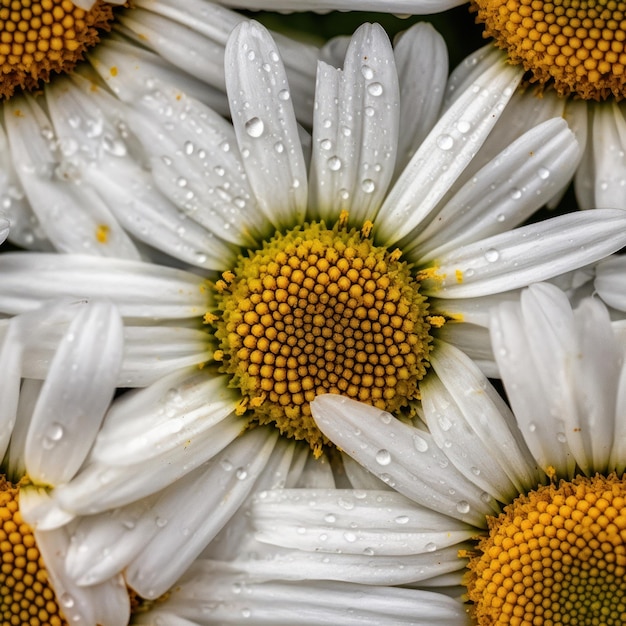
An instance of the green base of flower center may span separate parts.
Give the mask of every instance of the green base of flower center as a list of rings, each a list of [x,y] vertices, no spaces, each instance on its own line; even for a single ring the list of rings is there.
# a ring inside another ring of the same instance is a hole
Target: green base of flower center
[[[626,2],[622,0],[473,0],[472,5],[477,14],[477,21],[485,24],[485,37],[492,37],[498,46],[505,50],[513,63],[522,65],[532,76],[530,82],[544,84],[550,82],[560,95],[577,95],[584,99],[603,100],[612,95],[618,99],[626,97]]]
[[[593,478],[580,477],[571,482],[542,487],[526,496],[520,496],[497,518],[489,519],[489,535],[479,542],[479,553],[470,560],[468,595],[473,604],[472,611],[479,625],[505,624],[513,626],[558,626],[568,624],[582,626],[618,626],[626,623],[626,481],[613,475],[606,478],[599,475]]]
[[[102,0],[98,0],[89,12],[77,7],[69,0],[0,0],[0,97],[10,98],[18,89],[33,90],[39,87],[41,81],[48,81],[53,73],[68,73],[82,59],[85,51],[97,43],[100,31],[108,31],[114,16],[112,6]]]
[[[341,394],[392,412],[418,398],[418,383],[426,371],[431,340],[426,301],[405,263],[399,261],[399,253],[375,246],[369,236],[371,225],[366,225],[362,231],[345,229],[345,218],[333,230],[327,229],[323,223],[315,223],[276,236],[260,250],[240,259],[238,266],[218,283],[218,305],[216,335],[221,344],[216,356],[243,395],[242,410],[251,409],[258,424],[274,423],[285,436],[308,441],[317,455],[328,442],[317,428],[311,416],[309,404],[316,395],[323,393]]]

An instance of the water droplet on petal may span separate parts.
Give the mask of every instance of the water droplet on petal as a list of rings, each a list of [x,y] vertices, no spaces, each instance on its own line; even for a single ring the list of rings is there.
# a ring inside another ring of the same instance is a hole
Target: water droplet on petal
[[[373,193],[376,187],[376,186],[373,180],[369,179],[364,179],[361,184],[362,189],[366,193]]]
[[[436,142],[439,148],[443,150],[449,150],[454,146],[454,139],[450,135],[444,134],[438,137]]]
[[[425,545],[425,550],[428,552],[432,552],[436,551],[436,544],[430,542]]]
[[[562,432],[558,432],[556,436],[558,442],[561,443],[565,443],[567,440],[566,434]]]
[[[328,166],[331,171],[336,171],[340,170],[342,166],[342,162],[340,158],[336,156],[332,156],[334,157],[330,157],[327,161]]]
[[[278,98],[283,101],[286,101],[290,99],[290,94],[289,90],[285,89],[283,89],[278,92]]]
[[[363,65],[361,69],[362,74],[365,79],[370,80],[373,78],[374,74],[372,68],[366,65]]]
[[[457,503],[456,508],[459,513],[465,514],[469,512],[470,510],[470,506],[468,502],[464,500],[462,500]]]
[[[377,462],[381,465],[388,465],[391,461],[391,456],[388,450],[382,449],[376,453],[375,458]]]
[[[517,188],[513,188],[510,192],[510,198],[514,200],[519,200],[522,196],[522,192],[521,190]]]
[[[375,82],[368,85],[367,90],[370,95],[377,97],[382,95],[384,90],[384,89],[381,83]]]
[[[538,169],[538,175],[542,180],[546,180],[550,176],[550,172],[547,168],[543,167],[542,167]]]
[[[418,435],[413,435],[413,441],[415,449],[420,452],[424,452],[428,450],[428,444],[426,440],[420,436]]]
[[[239,480],[244,480],[246,479],[248,475],[247,471],[243,468],[238,468],[235,473],[236,478]]]
[[[257,117],[253,117],[245,123],[245,129],[247,134],[251,137],[256,138],[260,137],[263,133],[265,128],[262,120]]]
[[[407,524],[409,521],[409,517],[405,515],[400,515],[402,516],[398,516],[395,518],[395,522],[402,525]]]
[[[499,258],[499,251],[493,248],[489,248],[491,249],[486,250],[484,254],[485,259],[489,262],[496,262]]]

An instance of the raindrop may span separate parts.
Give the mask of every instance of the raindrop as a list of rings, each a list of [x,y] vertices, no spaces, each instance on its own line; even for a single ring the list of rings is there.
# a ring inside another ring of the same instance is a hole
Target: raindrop
[[[338,503],[340,506],[346,510],[352,510],[354,507],[354,503],[352,500],[343,498],[339,498]]]
[[[454,146],[454,139],[450,135],[444,134],[437,137],[437,144],[440,149],[445,150],[449,150]]]
[[[248,60],[253,61],[256,57],[255,51],[251,50],[247,53],[247,56]]]
[[[325,139],[320,142],[320,147],[324,150],[330,150],[332,147],[332,143],[330,139]]]
[[[334,523],[336,520],[336,516],[330,513],[325,515],[324,520],[328,523]]]
[[[351,543],[355,542],[357,538],[355,534],[351,532],[347,532],[343,534],[344,538],[347,542]]]
[[[470,506],[468,502],[464,500],[462,500],[457,503],[456,508],[459,513],[465,514],[469,512],[470,510]]]
[[[284,144],[283,143],[279,141],[274,144],[274,150],[279,154],[283,153],[285,148]]]
[[[248,477],[248,473],[245,469],[241,467],[236,470],[235,475],[238,480],[244,480]]]
[[[491,249],[486,250],[484,254],[485,259],[490,263],[495,262],[499,259],[499,252],[495,249],[493,248],[489,248]]]
[[[458,131],[464,134],[470,131],[471,125],[467,120],[461,120],[457,123],[457,127]]]
[[[391,456],[388,450],[382,449],[376,453],[375,458],[377,462],[381,465],[388,465],[391,461]]]
[[[187,186],[188,182],[186,178],[182,177],[178,177],[176,181],[177,186],[183,188]]]
[[[363,65],[361,68],[361,72],[363,76],[365,79],[370,80],[374,77],[374,73],[371,67],[367,66],[368,65]]]
[[[157,516],[155,520],[155,523],[158,528],[163,528],[167,525],[168,521],[166,518],[163,518],[159,516]]]
[[[257,117],[253,117],[245,123],[245,129],[247,134],[251,137],[256,138],[260,137],[263,133],[265,128],[262,120]]]
[[[377,97],[382,95],[384,90],[382,84],[378,82],[375,82],[368,85],[367,90],[370,95]]]
[[[538,169],[538,175],[542,180],[546,180],[550,176],[550,172],[547,168],[543,167],[542,167]]]
[[[73,607],[75,603],[74,599],[71,595],[67,593],[63,593],[62,595],[61,593],[60,599],[61,603],[64,608],[71,608]]]
[[[190,141],[186,141],[184,145],[184,150],[186,155],[192,155],[194,151],[194,144]]]
[[[477,467],[473,466],[470,468],[472,473],[476,476],[479,476],[481,472],[481,470]]]
[[[283,89],[278,92],[278,98],[283,101],[286,101],[290,99],[290,94],[289,90],[285,89]]]
[[[328,166],[331,171],[336,171],[340,170],[342,166],[342,162],[340,158],[336,156],[332,156],[334,157],[330,157],[327,161]]]
[[[366,193],[373,193],[376,187],[376,186],[373,180],[369,179],[364,179],[361,184],[362,189]]]
[[[509,193],[511,199],[516,200],[520,199],[522,196],[522,192],[519,188],[514,188],[510,191],[510,195]]]
[[[375,552],[372,548],[366,548],[363,550],[363,554],[367,556],[374,556]]]
[[[364,112],[367,117],[371,117],[374,115],[375,111],[373,107],[366,107],[364,110]]]
[[[537,426],[534,422],[530,422],[528,425],[528,430],[532,433],[536,432]]]
[[[48,428],[46,432],[46,437],[52,442],[58,442],[62,438],[64,434],[64,430],[62,425],[57,422],[53,422]]]
[[[430,542],[425,545],[425,550],[428,552],[432,552],[436,551],[436,544]]]
[[[395,518],[395,522],[402,525],[407,524],[409,521],[409,517],[405,515],[400,515],[402,516],[398,516]]]
[[[415,449],[420,452],[424,452],[428,450],[428,444],[426,440],[420,436],[418,435],[413,435],[413,441]]]
[[[251,616],[251,612],[250,609],[246,608],[245,608],[243,609],[242,609],[241,613],[244,618],[248,618]]]
[[[500,223],[504,222],[506,218],[504,214],[498,214],[496,217],[496,221]]]
[[[445,415],[441,415],[438,419],[438,421],[439,425],[443,432],[444,431],[448,431],[452,426],[452,422]]]
[[[562,432],[558,432],[556,436],[558,442],[561,443],[565,443],[567,440],[566,434]]]

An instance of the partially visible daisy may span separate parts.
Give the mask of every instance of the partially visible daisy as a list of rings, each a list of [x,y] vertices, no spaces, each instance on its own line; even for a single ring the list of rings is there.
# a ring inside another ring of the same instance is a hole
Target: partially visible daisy
[[[591,263],[626,245],[626,214],[618,210],[581,212],[515,229],[566,182],[579,148],[562,119],[546,121],[494,156],[477,174],[464,174],[520,80],[521,71],[503,65],[469,85],[441,118],[436,112],[436,95],[413,109],[399,88],[396,57],[407,75],[431,76],[419,51],[441,50],[441,40],[431,28],[415,27],[402,37],[394,50],[381,26],[365,24],[352,37],[342,69],[319,63],[312,139],[297,125],[287,77],[276,46],[266,29],[251,21],[236,26],[226,46],[226,74],[233,128],[214,117],[165,116],[171,126],[167,136],[154,135],[153,142],[164,147],[162,186],[175,197],[191,192],[195,206],[209,205],[205,223],[214,237],[201,249],[190,243],[213,273],[204,276],[164,264],[66,254],[13,253],[0,255],[0,310],[10,314],[27,311],[53,297],[104,297],[116,303],[124,319],[125,351],[119,386],[150,386],[119,398],[108,413],[80,474],[73,481],[32,499],[32,511],[41,527],[56,527],[64,517],[94,515],[77,528],[67,566],[81,585],[96,584],[123,569],[128,583],[144,597],[155,598],[171,587],[262,481],[272,481],[276,465],[327,463],[334,450],[311,416],[311,401],[321,393],[339,394],[378,414],[394,413],[398,425],[418,419],[423,384],[439,379],[431,364],[455,342],[490,357],[489,339],[472,324],[512,291]],[[192,167],[198,158],[229,185],[228,194],[244,188],[248,196],[235,213],[213,210],[213,193]],[[216,143],[200,157],[186,130],[193,121],[212,133]],[[427,136],[418,143],[398,139],[405,124],[411,137]],[[429,133],[415,117],[425,114]],[[101,540],[92,539],[97,526]]]
[[[230,31],[245,17],[208,0],[180,3],[173,0],[138,0],[125,8],[99,0],[87,11],[67,0],[36,1],[19,11],[4,9],[0,22],[3,38],[0,47],[0,95],[4,100],[0,125],[0,207],[12,221],[10,240],[21,247],[140,259],[150,255],[155,247],[184,262],[203,266],[182,241],[181,230],[201,248],[210,237],[203,222],[194,215],[192,201],[179,202],[158,191],[163,146],[153,138],[167,139],[172,115],[187,117],[186,138],[195,149],[194,171],[205,178],[205,188],[213,190],[216,210],[226,207],[236,211],[239,199],[215,172],[204,170],[201,154],[215,144],[214,133],[207,132],[201,120],[229,112],[224,90],[224,46]],[[317,48],[281,37],[278,43],[286,58],[291,81],[291,95],[305,121],[310,120]]]
[[[258,543],[247,544],[229,568],[254,585],[265,580],[314,581],[327,579],[362,585],[364,595],[372,584],[408,585],[426,589],[464,586],[464,596],[456,606],[470,615],[444,618],[440,621],[436,603],[420,599],[409,615],[418,623],[469,624],[549,624],[586,623],[622,624],[626,618],[626,506],[625,343],[611,325],[607,309],[597,298],[587,298],[573,311],[564,293],[550,284],[537,284],[522,292],[519,303],[505,303],[493,311],[492,334],[494,349],[513,414],[471,361],[449,345],[433,354],[432,365],[438,376],[426,379],[422,386],[422,416],[427,428],[404,424],[385,413],[341,397],[323,394],[312,402],[313,415],[323,432],[343,450],[395,491],[323,489],[276,490],[256,495],[250,519]]]
[[[49,531],[29,525],[28,502],[31,494],[38,489],[52,489],[71,480],[84,461],[114,392],[122,357],[122,323],[112,305],[80,302],[72,305],[50,305],[43,310],[1,321],[0,329],[0,454],[2,458],[0,482],[0,550],[2,559],[0,617],[3,624],[126,624],[130,613],[129,596],[122,578],[116,574],[87,589],[77,586],[65,570],[65,558],[70,542],[71,526]],[[32,362],[41,359],[40,347],[44,343],[51,349],[45,372],[39,380],[29,378],[27,372]]]

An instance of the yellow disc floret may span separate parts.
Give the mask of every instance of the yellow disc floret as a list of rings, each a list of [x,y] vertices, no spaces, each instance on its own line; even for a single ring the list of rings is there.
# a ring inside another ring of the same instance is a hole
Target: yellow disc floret
[[[521,63],[531,75],[530,82],[551,83],[560,95],[575,94],[585,99],[603,100],[612,95],[619,100],[626,96],[626,0],[473,0],[473,6],[477,13],[477,20],[485,24],[485,36],[494,38],[496,45],[506,50],[512,63]]]
[[[526,496],[520,496],[497,518],[489,519],[489,535],[479,542],[479,552],[469,561],[468,594],[473,604],[472,611],[479,625],[506,624],[512,626],[560,626],[566,624],[582,626],[618,626],[626,624],[626,482],[613,475],[607,477],[597,476],[593,478],[581,477],[568,482],[542,487]]]
[[[114,14],[110,4],[100,0],[88,11],[78,8],[69,0],[0,0],[0,97],[11,97],[16,89],[34,90],[42,81],[48,81],[53,73],[68,72],[82,59],[85,51],[99,41],[99,31],[108,30]]]
[[[2,476],[0,480],[0,550],[2,562],[0,573],[0,623],[7,626],[63,626],[67,624],[61,613],[54,592],[49,583],[47,571],[37,547],[31,527],[23,521],[19,509],[18,500],[19,488],[11,484]]]
[[[314,223],[275,237],[261,249],[242,258],[233,272],[227,272],[217,286],[219,306],[216,334],[221,344],[215,356],[223,361],[223,368],[242,392],[242,410],[251,409],[256,423],[274,423],[286,436],[307,440],[318,455],[327,441],[312,421],[309,403],[322,392],[341,394],[392,412],[402,408],[418,396],[418,382],[425,374],[430,345],[427,305],[406,263],[400,261],[398,252],[375,246],[369,235],[372,226],[368,223],[362,231],[346,229],[344,220],[333,229],[327,229],[323,223]]]

